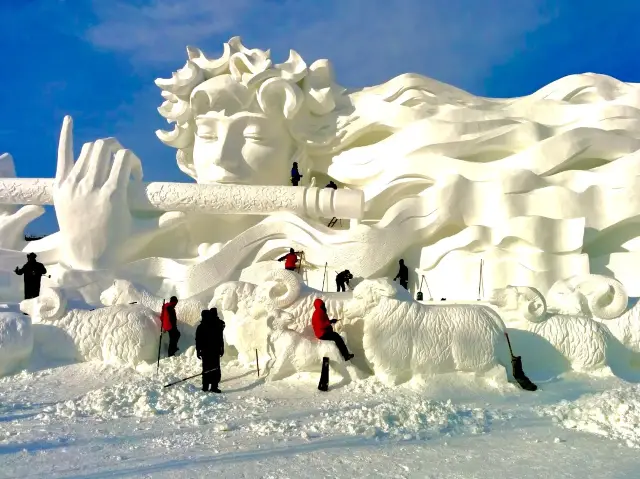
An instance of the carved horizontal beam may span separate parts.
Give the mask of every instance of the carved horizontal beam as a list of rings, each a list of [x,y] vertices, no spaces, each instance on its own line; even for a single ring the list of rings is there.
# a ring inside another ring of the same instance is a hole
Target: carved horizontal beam
[[[360,190],[282,186],[236,185],[155,182],[137,184],[132,183],[128,192],[128,202],[132,211],[172,211],[195,212],[214,214],[231,214],[262,215],[280,212],[289,212],[304,216],[328,218],[333,217],[347,219],[362,219],[364,212],[364,193]],[[25,205],[53,205],[53,179],[19,178],[0,178],[0,204]]]

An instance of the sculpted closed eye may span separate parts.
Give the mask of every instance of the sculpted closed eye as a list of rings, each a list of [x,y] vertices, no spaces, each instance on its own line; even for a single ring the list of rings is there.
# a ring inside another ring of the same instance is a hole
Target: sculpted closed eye
[[[197,131],[197,136],[202,139],[207,140],[214,141],[218,139],[218,136],[216,132],[212,130],[207,128],[202,128],[201,130],[200,127]]]
[[[256,141],[263,141],[267,138],[258,130],[252,129],[248,130],[245,130],[244,135],[245,138],[249,140]]]

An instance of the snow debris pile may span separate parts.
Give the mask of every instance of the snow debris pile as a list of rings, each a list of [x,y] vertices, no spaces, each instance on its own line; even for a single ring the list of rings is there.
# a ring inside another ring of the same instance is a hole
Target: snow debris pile
[[[394,439],[429,439],[436,435],[480,434],[488,432],[494,420],[504,419],[500,413],[478,408],[455,405],[449,400],[445,402],[407,397],[394,399],[390,398],[380,401],[371,401],[364,404],[360,401],[341,401],[337,404],[329,402],[325,403],[322,408],[324,412],[302,428],[310,435],[331,431],[352,435],[363,435],[370,438],[379,437]]]
[[[401,440],[426,439],[440,435],[469,434],[481,434],[489,430],[493,421],[503,419],[502,413],[481,408],[462,406],[447,402],[427,400],[415,395],[397,397],[391,390],[387,391],[373,378],[367,382],[378,390],[378,394],[349,394],[346,400],[341,394],[334,398],[323,399],[316,404],[318,412],[306,417],[291,413],[291,398],[267,399],[250,395],[217,395],[200,391],[199,378],[166,388],[162,385],[199,372],[193,348],[189,348],[182,356],[163,360],[159,377],[155,377],[155,366],[136,373],[125,381],[94,390],[76,399],[58,403],[44,408],[39,418],[45,422],[63,419],[85,419],[101,421],[127,417],[148,418],[161,415],[175,424],[212,425],[216,431],[245,431],[257,436],[298,437],[309,438],[336,434]]]
[[[539,409],[540,414],[552,417],[555,422],[564,427],[603,436],[611,439],[625,442],[628,447],[640,448],[640,430],[638,426],[640,422],[640,387],[636,386],[628,388],[608,390],[601,393],[584,396],[573,402],[563,401],[556,405]]]
[[[2,312],[0,315],[0,377],[12,373],[21,368],[26,361],[30,358],[32,352],[34,339],[32,325],[30,318],[19,313],[7,312]]]

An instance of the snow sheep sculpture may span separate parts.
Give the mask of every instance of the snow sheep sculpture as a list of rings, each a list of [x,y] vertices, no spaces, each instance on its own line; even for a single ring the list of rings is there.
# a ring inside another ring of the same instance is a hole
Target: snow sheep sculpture
[[[318,353],[330,357],[332,366],[342,377],[349,378],[346,366],[339,364],[343,361],[335,345],[318,341],[313,334],[311,327],[311,319],[313,311],[313,301],[318,297],[322,297],[326,302],[329,315],[337,316],[343,302],[325,296],[331,296],[306,287],[297,273],[284,270],[273,270],[268,273],[264,282],[259,285],[235,281],[223,283],[217,287],[209,307],[216,307],[223,312],[227,326],[225,330],[225,341],[237,349],[239,362],[247,366],[253,365],[257,349],[261,368],[274,370],[274,377],[279,378],[298,372],[320,370],[322,355],[318,361]]]
[[[0,377],[13,373],[21,368],[30,359],[33,347],[33,331],[30,317],[14,312],[2,312],[0,315]]]
[[[128,305],[132,303],[136,303],[144,306],[150,309],[159,315],[162,309],[163,299],[155,296],[145,291],[138,290],[129,280],[116,279],[110,287],[101,293],[100,298],[101,303],[106,306],[123,305]],[[189,345],[193,344],[195,335],[195,330],[201,319],[201,313],[205,306],[203,302],[193,298],[189,298],[179,301],[176,307],[176,313],[178,321],[178,328],[182,334],[180,342]]]
[[[573,370],[586,372],[595,370],[610,365],[611,331],[593,317],[597,314],[610,318],[622,315],[627,303],[627,297],[621,284],[610,278],[591,275],[581,278],[573,278],[554,284],[550,290],[549,305],[542,294],[534,288],[510,286],[493,291],[489,301],[500,309],[505,316],[524,320],[518,327],[542,338],[552,345],[568,362]]]
[[[271,350],[275,359],[269,367],[269,381],[282,379],[297,372],[320,372],[323,357],[328,357],[330,361],[330,367],[348,382],[351,378],[348,365],[343,359],[334,343],[329,341],[320,341],[312,335],[301,333],[289,327],[294,323],[294,318],[287,312],[280,310],[275,310],[268,312],[266,320],[270,331],[268,339]]]
[[[489,307],[480,305],[424,305],[411,299],[392,282],[387,279],[365,280],[353,289],[353,299],[344,304],[345,321],[363,322],[363,340],[364,353],[376,376],[387,384],[395,385],[416,377],[456,371],[485,372],[498,366],[506,368],[508,379],[512,379],[510,356],[505,336],[505,325],[497,313]]]
[[[68,311],[66,298],[60,290],[52,288],[43,288],[39,297],[23,301],[20,305],[21,310],[31,316],[34,323],[38,325],[53,327],[64,332],[69,340],[66,344],[59,343],[58,348],[65,348],[73,344],[73,356],[78,360],[98,360],[108,363],[124,364],[133,366],[143,361],[152,362],[157,358],[160,323],[157,313],[140,304],[132,305],[118,305],[91,310],[73,309]]]

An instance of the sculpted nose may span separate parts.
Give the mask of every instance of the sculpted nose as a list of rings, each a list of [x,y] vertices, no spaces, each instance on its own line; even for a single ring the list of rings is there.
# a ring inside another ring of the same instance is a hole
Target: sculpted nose
[[[237,156],[237,145],[233,144],[233,140],[227,135],[220,135],[217,142],[215,150],[212,153],[212,160],[214,165],[224,168],[234,165],[238,161],[234,158]]]

